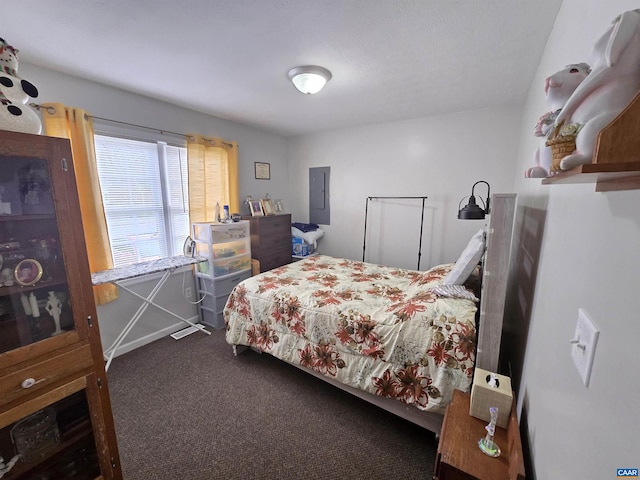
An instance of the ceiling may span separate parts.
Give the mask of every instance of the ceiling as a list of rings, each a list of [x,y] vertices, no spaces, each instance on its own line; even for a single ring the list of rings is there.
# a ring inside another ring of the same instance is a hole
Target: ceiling
[[[422,117],[491,106],[522,105],[562,0],[184,0],[180,2],[153,0],[2,0],[4,20],[0,36],[20,50],[20,61],[88,79],[286,136]],[[297,91],[285,76],[292,67],[310,64],[324,66],[334,76],[319,95],[304,95]]]

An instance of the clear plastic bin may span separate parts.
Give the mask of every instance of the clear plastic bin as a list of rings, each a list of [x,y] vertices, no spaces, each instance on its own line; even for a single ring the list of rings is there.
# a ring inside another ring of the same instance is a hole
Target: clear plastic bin
[[[249,269],[251,268],[251,258],[249,254],[237,257],[233,257],[229,259],[218,260],[214,260],[213,265],[214,270],[213,275],[217,277],[227,275]]]

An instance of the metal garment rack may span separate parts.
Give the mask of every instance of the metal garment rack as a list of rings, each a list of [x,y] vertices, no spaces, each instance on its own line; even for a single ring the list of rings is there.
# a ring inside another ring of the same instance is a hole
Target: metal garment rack
[[[425,205],[425,202],[428,197],[426,196],[380,196],[376,197],[370,196],[366,198],[365,215],[364,229],[363,250],[363,254],[362,261],[365,262],[366,242],[367,225],[368,213],[368,209],[369,201],[375,199],[422,199],[422,205],[420,225],[419,244],[417,266],[416,270],[420,269],[421,254],[422,242]]]

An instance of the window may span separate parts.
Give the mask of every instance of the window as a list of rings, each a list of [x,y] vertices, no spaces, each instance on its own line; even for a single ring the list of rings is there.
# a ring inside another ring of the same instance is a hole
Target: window
[[[186,148],[159,142],[143,141],[100,135],[95,135],[97,166],[113,259],[115,267],[181,254],[185,240],[189,233],[188,189],[187,174],[187,155]]]

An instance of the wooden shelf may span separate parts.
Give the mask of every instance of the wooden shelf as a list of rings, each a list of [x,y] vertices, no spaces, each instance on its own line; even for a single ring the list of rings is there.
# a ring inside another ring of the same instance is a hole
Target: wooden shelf
[[[7,480],[17,479],[40,478],[55,478],[47,476],[47,466],[54,470],[56,466],[52,458],[64,452],[70,453],[73,449],[87,449],[90,453],[92,449],[95,453],[95,444],[94,444],[91,429],[87,429],[63,437],[60,443],[54,447],[47,453],[47,457],[41,460],[36,460],[32,462],[24,462],[20,460],[11,471]],[[72,465],[73,458],[69,454],[67,459],[63,457]],[[92,476],[97,476],[100,472],[92,472]],[[44,469],[42,477],[37,473]],[[80,464],[82,459],[77,462]]]
[[[41,214],[19,215],[5,215],[7,214],[0,215],[0,222],[30,221],[37,220],[55,220],[56,216],[52,213],[47,214]]]
[[[595,183],[597,192],[640,189],[640,160],[639,156],[640,146],[640,93],[638,93],[624,110],[605,127],[598,135],[595,146],[593,163],[582,165],[546,178],[541,181],[544,185],[560,184]]]
[[[21,286],[21,285],[4,286],[0,286],[0,297],[25,293],[40,289],[59,287],[61,285],[66,285],[66,278],[54,278],[52,279],[42,280],[32,285]]]
[[[640,188],[640,161],[633,162],[607,163],[595,163],[578,166],[570,170],[560,172],[557,174],[546,178],[542,180],[542,184],[548,185],[553,184],[568,184],[595,183],[597,192],[637,189]]]

